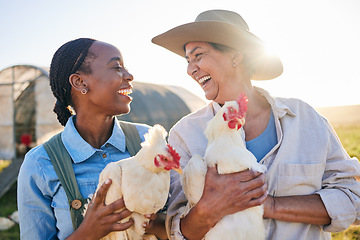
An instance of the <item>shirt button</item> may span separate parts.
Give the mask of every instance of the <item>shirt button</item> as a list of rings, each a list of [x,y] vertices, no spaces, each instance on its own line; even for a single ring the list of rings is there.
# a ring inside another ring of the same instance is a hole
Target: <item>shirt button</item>
[[[71,206],[72,208],[76,209],[76,210],[81,208],[82,204],[82,202],[80,200],[76,199],[72,201]]]
[[[105,153],[101,156],[104,158],[108,157],[107,156]]]

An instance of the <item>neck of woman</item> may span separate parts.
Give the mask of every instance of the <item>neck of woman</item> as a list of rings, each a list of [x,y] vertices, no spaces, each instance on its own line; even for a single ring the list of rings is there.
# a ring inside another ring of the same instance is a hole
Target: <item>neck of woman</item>
[[[250,81],[250,79],[246,80],[237,81],[232,87],[229,91],[229,93],[226,97],[228,98],[224,101],[230,101],[235,100],[239,97],[242,92],[248,97],[247,112],[245,118],[245,123],[244,128],[246,137],[246,141],[256,138],[258,136],[265,130],[269,120],[270,119],[271,109],[270,105],[265,98],[265,97],[255,90]],[[222,106],[225,102],[217,102]]]
[[[103,117],[91,116],[76,115],[76,119],[75,126],[81,137],[93,147],[99,150],[103,144],[109,139],[112,133],[114,124],[114,116]]]
[[[254,89],[252,93],[249,97],[248,105],[248,109],[245,118],[245,123],[244,128],[246,137],[246,141],[252,140],[260,135],[266,128],[268,124],[270,118],[271,112],[271,106],[267,101],[264,96],[263,96]]]

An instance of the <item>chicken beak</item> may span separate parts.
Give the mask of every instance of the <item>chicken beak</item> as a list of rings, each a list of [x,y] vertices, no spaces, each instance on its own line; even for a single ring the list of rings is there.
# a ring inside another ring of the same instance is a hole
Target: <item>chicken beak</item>
[[[237,124],[238,122],[237,126],[237,130],[239,130],[245,123],[245,118],[239,118],[241,119],[237,118]]]
[[[177,169],[173,169],[181,175],[183,174],[183,172],[181,168],[175,168]]]
[[[245,118],[243,117],[239,120],[241,125],[243,126],[245,123]]]

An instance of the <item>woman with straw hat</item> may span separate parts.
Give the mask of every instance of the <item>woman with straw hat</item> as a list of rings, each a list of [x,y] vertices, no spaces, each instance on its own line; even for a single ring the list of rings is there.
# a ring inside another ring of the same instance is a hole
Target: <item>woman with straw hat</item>
[[[353,178],[360,175],[360,165],[357,159],[351,159],[342,147],[330,124],[311,107],[299,99],[274,98],[265,90],[252,86],[251,80],[267,80],[275,78],[282,74],[283,68],[281,61],[277,56],[266,55],[264,44],[258,37],[251,33],[245,21],[237,13],[223,10],[211,10],[201,13],[193,22],[176,27],[153,38],[152,42],[186,58],[188,63],[187,72],[203,89],[206,98],[211,101],[207,106],[181,119],[171,130],[169,136],[169,143],[174,146],[181,155],[182,168],[194,154],[204,155],[207,144],[204,132],[207,123],[226,101],[236,100],[242,91],[249,99],[245,125],[242,131],[247,148],[254,154],[259,162],[268,168],[267,174],[263,174],[247,171],[225,176],[218,175],[215,169],[209,168],[207,173],[202,197],[186,216],[182,216],[181,207],[187,203],[179,181],[174,174],[172,181],[167,220],[168,236],[173,239],[201,239],[223,216],[264,204],[264,220],[268,239],[331,239],[330,232],[342,231],[360,217],[360,184]]]

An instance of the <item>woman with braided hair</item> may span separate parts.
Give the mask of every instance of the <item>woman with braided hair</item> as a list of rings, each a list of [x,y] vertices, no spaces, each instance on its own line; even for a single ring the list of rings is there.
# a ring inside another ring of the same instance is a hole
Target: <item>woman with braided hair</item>
[[[132,91],[131,82],[134,78],[125,68],[122,56],[119,50],[110,44],[86,38],[81,38],[65,43],[54,53],[50,68],[50,83],[53,94],[56,98],[54,110],[60,123],[65,127],[61,135],[61,140],[72,160],[72,165],[81,195],[86,198],[94,194],[98,183],[99,174],[107,164],[130,156],[125,144],[125,137],[115,116],[128,113],[132,99],[129,95]],[[121,231],[127,229],[133,224],[132,220],[120,224],[119,221],[129,216],[131,212],[124,208],[124,203],[122,199],[108,205],[103,204],[111,180],[106,181],[96,194],[88,208],[85,216],[79,227],[74,231],[67,194],[62,186],[43,144],[27,152],[18,179],[18,203],[21,239],[98,239],[113,231]],[[149,126],[140,124],[135,124],[142,142]]]

